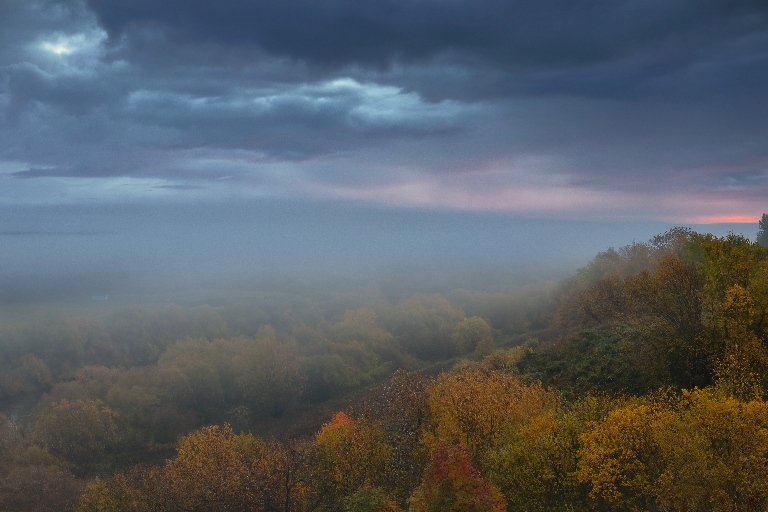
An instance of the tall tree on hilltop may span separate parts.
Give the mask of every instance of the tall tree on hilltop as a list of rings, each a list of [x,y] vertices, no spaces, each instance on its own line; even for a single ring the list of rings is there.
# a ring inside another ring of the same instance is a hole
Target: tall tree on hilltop
[[[759,229],[757,233],[756,242],[764,247],[768,247],[768,214],[763,213],[761,220],[759,222]]]

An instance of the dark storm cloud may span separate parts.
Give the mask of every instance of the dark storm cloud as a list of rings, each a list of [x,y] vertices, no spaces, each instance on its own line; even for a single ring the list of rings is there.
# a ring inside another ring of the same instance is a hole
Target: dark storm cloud
[[[354,64],[384,66],[394,59],[412,60],[426,58],[447,50],[466,52],[512,65],[575,64],[612,60],[622,56],[668,48],[674,53],[704,41],[743,35],[744,31],[761,30],[767,25],[765,3],[721,0],[674,2],[648,1],[579,1],[547,0],[535,2],[496,0],[328,0],[321,2],[310,0],[259,1],[239,0],[216,2],[201,0],[129,0],[121,2],[88,0],[102,24],[115,38],[134,25],[159,24],[167,28],[171,37],[181,40],[211,40],[228,44],[257,44],[269,52],[293,58],[333,65]]]
[[[210,42],[233,47],[254,45],[269,53],[323,67],[338,68],[349,65],[378,69],[385,68],[394,62],[423,62],[442,54],[454,54],[460,60],[476,59],[475,66],[486,66],[489,72],[543,71],[516,85],[513,78],[511,87],[546,92],[576,91],[594,95],[621,94],[673,70],[687,67],[719,45],[741,40],[751,34],[762,34],[768,26],[768,8],[764,2],[718,0],[673,2],[651,1],[579,1],[547,0],[535,2],[517,2],[501,0],[329,0],[233,1],[131,0],[120,2],[88,0],[101,23],[116,42],[142,28],[158,27],[173,44]]]

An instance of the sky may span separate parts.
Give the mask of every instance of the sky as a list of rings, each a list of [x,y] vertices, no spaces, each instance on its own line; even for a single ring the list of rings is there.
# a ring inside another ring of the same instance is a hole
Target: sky
[[[6,212],[0,231],[35,230],[40,218],[22,213],[63,208],[108,212],[123,208],[178,209],[201,204],[210,212],[233,205],[280,205],[301,223],[323,211],[412,212],[468,219],[484,226],[487,214],[523,221],[604,223],[609,222],[680,224],[744,223],[749,237],[768,203],[768,4],[763,0],[152,0],[0,0],[0,207]]]

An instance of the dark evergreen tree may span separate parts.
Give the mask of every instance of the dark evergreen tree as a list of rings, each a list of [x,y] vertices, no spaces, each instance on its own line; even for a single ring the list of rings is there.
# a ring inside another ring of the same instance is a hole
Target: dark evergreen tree
[[[757,243],[764,247],[768,247],[768,214],[764,213],[759,223],[759,228],[756,239]]]

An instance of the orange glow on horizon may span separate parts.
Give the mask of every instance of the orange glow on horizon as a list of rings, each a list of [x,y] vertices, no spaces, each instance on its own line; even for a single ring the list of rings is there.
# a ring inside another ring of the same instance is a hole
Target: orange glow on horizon
[[[731,223],[753,223],[757,224],[761,217],[758,215],[722,215],[718,216],[704,216],[695,218],[693,223],[704,224]]]

